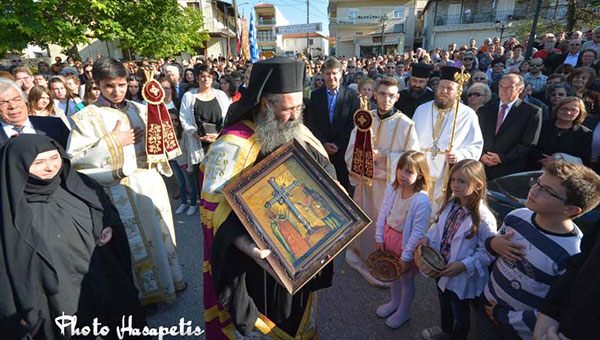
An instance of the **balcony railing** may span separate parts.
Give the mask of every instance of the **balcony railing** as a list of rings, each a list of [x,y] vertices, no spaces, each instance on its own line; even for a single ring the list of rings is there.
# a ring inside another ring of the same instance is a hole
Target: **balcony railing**
[[[276,23],[277,22],[273,19],[259,19],[257,24],[260,25],[275,25]]]
[[[525,8],[520,8],[507,11],[471,11],[465,10],[462,14],[452,15],[436,15],[434,22],[436,26],[482,23],[492,23],[498,20],[504,22],[505,22],[511,17],[513,21],[516,20],[533,19],[533,12]],[[548,6],[542,8],[540,12],[540,17],[546,19],[555,19],[559,20],[565,17],[567,12],[568,6]]]

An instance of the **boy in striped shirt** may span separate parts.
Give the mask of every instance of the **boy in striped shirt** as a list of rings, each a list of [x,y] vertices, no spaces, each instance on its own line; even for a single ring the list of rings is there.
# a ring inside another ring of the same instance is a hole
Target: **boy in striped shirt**
[[[507,215],[498,235],[487,240],[486,247],[491,254],[499,256],[494,263],[489,281],[484,290],[483,305],[479,312],[477,325],[478,339],[531,339],[533,332],[539,307],[555,278],[563,273],[569,257],[580,252],[580,244],[583,234],[571,220],[594,208],[600,200],[600,177],[585,166],[557,161],[546,166],[542,175],[533,182],[526,201],[526,208],[518,209]]]

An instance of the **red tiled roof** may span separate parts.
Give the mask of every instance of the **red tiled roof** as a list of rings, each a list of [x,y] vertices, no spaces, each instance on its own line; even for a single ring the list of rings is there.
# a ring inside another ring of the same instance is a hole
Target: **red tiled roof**
[[[260,3],[254,6],[256,8],[259,7],[257,8],[266,7],[274,7],[274,5],[270,4]]]

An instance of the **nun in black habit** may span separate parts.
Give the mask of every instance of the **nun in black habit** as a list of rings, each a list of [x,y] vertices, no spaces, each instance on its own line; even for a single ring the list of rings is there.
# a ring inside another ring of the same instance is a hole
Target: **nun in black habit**
[[[61,333],[54,320],[63,314],[77,316],[77,327],[91,326],[95,317],[104,326],[109,326],[109,334],[102,339],[117,339],[116,326],[121,325],[123,316],[133,316],[133,327],[144,328],[145,319],[132,278],[129,247],[119,215],[101,187],[91,179],[73,170],[62,148],[57,142],[45,136],[25,134],[9,140],[0,150],[0,213],[0,339],[55,339],[84,338]]]

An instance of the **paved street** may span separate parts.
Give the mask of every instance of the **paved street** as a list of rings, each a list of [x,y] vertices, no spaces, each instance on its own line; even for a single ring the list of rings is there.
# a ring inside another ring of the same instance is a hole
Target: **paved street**
[[[374,313],[377,307],[389,299],[389,291],[371,287],[353,270],[346,265],[342,254],[334,260],[335,273],[333,287],[319,292],[318,326],[320,339],[420,339],[420,333],[423,328],[439,324],[439,309],[433,280],[418,275],[416,297],[412,309],[412,319],[400,329],[392,330],[386,326],[383,319],[379,319]],[[186,291],[182,292],[175,303],[170,305],[160,304],[157,313],[147,318],[152,327],[177,325],[181,317],[203,328],[202,279],[203,244],[201,229],[198,216],[187,217],[179,215],[175,220],[179,258],[188,287]],[[175,187],[168,178],[170,192]],[[178,202],[172,202],[173,207],[177,207]]]

